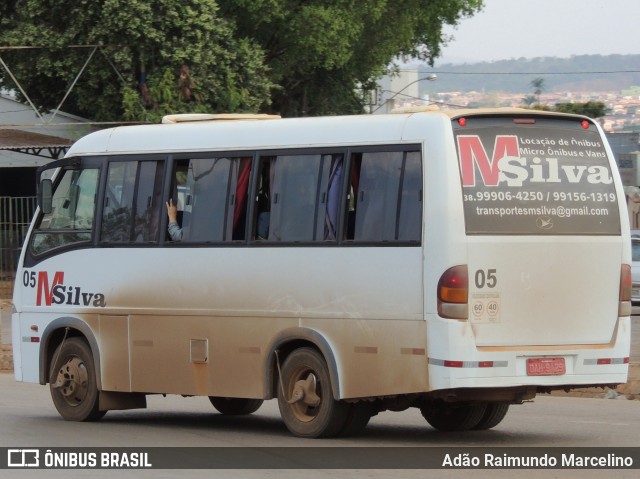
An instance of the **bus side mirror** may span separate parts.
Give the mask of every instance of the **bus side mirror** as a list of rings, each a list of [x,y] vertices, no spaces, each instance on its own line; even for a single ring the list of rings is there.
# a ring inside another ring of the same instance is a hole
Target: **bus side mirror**
[[[50,214],[52,211],[52,183],[51,179],[43,179],[40,184],[38,191],[38,205],[44,214]]]

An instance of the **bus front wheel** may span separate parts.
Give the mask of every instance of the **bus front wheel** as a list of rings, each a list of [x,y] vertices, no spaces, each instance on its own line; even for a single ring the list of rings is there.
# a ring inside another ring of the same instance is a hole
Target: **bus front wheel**
[[[485,413],[480,421],[473,429],[478,430],[483,430],[490,429],[498,425],[503,420],[507,413],[509,408],[509,403],[497,402],[488,402]]]
[[[278,403],[281,415],[286,426],[295,436],[310,438],[329,437],[337,435],[343,428],[347,422],[349,411],[349,405],[333,399],[328,368],[324,359],[320,353],[310,348],[302,348],[292,352],[283,363],[281,370],[281,375],[278,390]]]
[[[86,341],[76,336],[63,341],[53,354],[54,361],[51,366],[50,373],[50,390],[53,402],[60,415],[67,421],[92,421],[100,419],[107,411],[99,411],[99,395],[92,352]]]

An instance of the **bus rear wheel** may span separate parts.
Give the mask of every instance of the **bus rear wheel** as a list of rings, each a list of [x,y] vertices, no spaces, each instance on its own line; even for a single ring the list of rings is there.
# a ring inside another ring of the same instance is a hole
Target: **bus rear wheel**
[[[441,431],[462,431],[474,429],[480,423],[484,416],[487,406],[487,402],[474,402],[461,404],[447,403],[443,401],[434,401],[419,407],[423,416],[432,427]]]
[[[497,402],[489,402],[487,406],[484,414],[480,421],[473,429],[478,430],[483,430],[490,429],[498,425],[503,420],[507,413],[509,408],[509,403]]]
[[[335,436],[341,431],[347,422],[350,409],[348,404],[333,399],[329,373],[325,360],[319,352],[310,348],[302,348],[292,352],[283,363],[281,370],[280,384],[278,390],[278,403],[281,415],[285,424],[291,433],[299,437],[314,438]]]
[[[248,415],[257,411],[263,403],[263,400],[258,399],[236,398],[209,396],[209,399],[211,403],[217,411],[224,415]]]
[[[103,417],[106,411],[99,411],[99,394],[92,352],[86,341],[81,338],[73,337],[62,342],[53,355],[54,361],[51,366],[50,373],[50,390],[53,402],[60,415],[67,421],[94,421]]]

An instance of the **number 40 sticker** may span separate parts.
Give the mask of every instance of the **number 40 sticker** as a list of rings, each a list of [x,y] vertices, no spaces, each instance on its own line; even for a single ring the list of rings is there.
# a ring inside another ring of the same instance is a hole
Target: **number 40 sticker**
[[[485,291],[480,292],[474,292],[471,296],[471,321],[475,323],[500,323],[500,293],[494,289],[497,285],[497,273],[495,269],[489,269],[487,270],[476,270],[474,277],[476,289],[477,288]]]
[[[491,292],[489,293],[473,293],[471,296],[471,320],[475,323],[496,323],[500,322],[500,294],[497,292]]]

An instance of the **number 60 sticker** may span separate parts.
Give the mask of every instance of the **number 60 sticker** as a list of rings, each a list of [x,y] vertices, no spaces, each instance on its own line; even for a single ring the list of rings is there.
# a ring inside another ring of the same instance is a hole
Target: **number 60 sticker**
[[[496,292],[491,292],[489,293],[473,293],[471,296],[471,319],[472,323],[500,323],[500,293]]]

